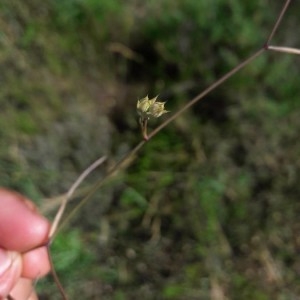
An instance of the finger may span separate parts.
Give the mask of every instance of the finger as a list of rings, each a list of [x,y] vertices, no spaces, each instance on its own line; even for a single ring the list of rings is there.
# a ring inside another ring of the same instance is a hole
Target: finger
[[[23,254],[23,267],[21,276],[27,278],[31,279],[35,279],[43,276],[47,274],[50,270],[50,265],[48,257],[47,248],[45,247],[41,247],[36,249],[35,249]]]
[[[38,300],[38,298],[36,294],[32,285],[32,280],[27,279],[23,278],[20,278],[16,285],[14,287],[10,294],[11,295],[13,299],[20,300]]]
[[[16,252],[11,252],[1,249],[0,250],[0,299],[5,299],[5,297],[9,294],[11,290],[18,280],[19,277],[21,273],[22,265],[21,256]]]
[[[17,251],[24,252],[43,244],[47,241],[47,237],[50,226],[48,221],[42,216],[38,214],[31,204],[28,204],[29,200],[18,194],[4,189],[0,189],[1,210],[0,211],[0,246],[7,249]]]

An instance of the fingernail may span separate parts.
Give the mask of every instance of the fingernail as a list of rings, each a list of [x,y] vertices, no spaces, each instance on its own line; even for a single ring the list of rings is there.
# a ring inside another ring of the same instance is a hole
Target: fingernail
[[[12,256],[8,254],[8,252],[2,249],[0,249],[0,276],[11,266],[12,262]]]

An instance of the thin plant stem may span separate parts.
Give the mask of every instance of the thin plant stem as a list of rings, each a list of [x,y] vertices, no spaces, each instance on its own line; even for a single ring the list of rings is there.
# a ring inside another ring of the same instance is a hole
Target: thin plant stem
[[[50,250],[50,243],[48,243],[47,248],[47,253],[51,268],[51,271],[50,271],[55,283],[58,288],[61,295],[63,299],[64,300],[68,300],[68,298],[61,283],[57,274],[55,268],[52,258],[52,256]]]
[[[284,47],[272,46],[268,46],[268,50],[270,50],[278,52],[286,53],[291,54],[295,54],[300,55],[300,49],[288,47]]]
[[[58,226],[66,207],[68,200],[71,198],[75,191],[85,178],[96,168],[103,163],[106,159],[106,157],[105,156],[98,159],[82,172],[82,173],[77,179],[71,187],[67,193],[61,204],[50,229],[48,237],[49,237],[49,240],[52,240]]]
[[[48,235],[48,244],[46,245],[48,258],[50,263],[52,276],[56,284],[63,299],[64,300],[68,300],[67,296],[61,283],[55,269],[50,250],[51,241],[53,240],[56,232],[57,232],[57,228],[62,217],[69,199],[71,198],[75,191],[85,178],[96,168],[103,163],[106,159],[106,157],[105,156],[98,159],[82,172],[82,173],[77,179],[68,191],[61,204],[53,222]]]
[[[286,1],[275,23],[269,36],[265,45],[267,47],[271,41],[277,30],[287,9],[291,1],[292,0],[286,0]]]

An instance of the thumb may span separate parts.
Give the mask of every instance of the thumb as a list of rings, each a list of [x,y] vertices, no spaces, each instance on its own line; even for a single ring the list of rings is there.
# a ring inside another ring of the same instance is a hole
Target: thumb
[[[21,257],[17,252],[7,251],[3,249],[0,248],[0,300],[5,299],[8,294],[9,294],[11,290],[18,280],[21,274],[22,268],[22,261]]]

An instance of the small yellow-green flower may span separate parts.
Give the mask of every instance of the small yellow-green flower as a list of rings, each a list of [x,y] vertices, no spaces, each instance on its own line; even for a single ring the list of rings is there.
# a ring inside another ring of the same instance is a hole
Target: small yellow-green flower
[[[155,98],[149,99],[148,96],[145,97],[137,101],[137,111],[141,118],[150,119],[148,118],[153,117],[157,118],[164,114],[168,112],[168,111],[164,109],[165,102],[158,102],[156,101],[158,96],[154,97]]]
[[[140,117],[139,120],[144,140],[148,140],[147,129],[147,123],[151,116],[157,118],[164,114],[168,112],[164,107],[165,103],[166,102],[162,102],[156,101],[158,97],[158,96],[155,97],[151,99],[147,96],[137,101],[137,111]]]
[[[168,111],[164,109],[165,102],[156,102],[152,104],[149,108],[149,114],[154,117],[157,118],[164,114],[168,112]]]
[[[147,113],[151,104],[152,104],[151,100],[149,100],[148,96],[147,96],[143,98],[139,100],[138,100],[137,104],[137,108],[138,114],[142,117],[147,117]]]

